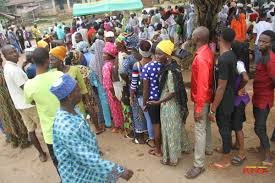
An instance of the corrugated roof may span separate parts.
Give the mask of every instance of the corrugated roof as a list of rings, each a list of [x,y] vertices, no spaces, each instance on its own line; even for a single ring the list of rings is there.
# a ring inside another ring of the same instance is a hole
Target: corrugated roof
[[[10,6],[18,5],[23,4],[32,3],[44,1],[45,0],[8,0],[7,5]]]

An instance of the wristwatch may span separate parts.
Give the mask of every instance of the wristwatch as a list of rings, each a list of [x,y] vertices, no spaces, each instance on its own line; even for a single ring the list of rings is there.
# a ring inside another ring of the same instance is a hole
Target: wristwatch
[[[213,112],[210,108],[210,112],[208,112],[212,115],[215,115],[216,113],[217,112]]]

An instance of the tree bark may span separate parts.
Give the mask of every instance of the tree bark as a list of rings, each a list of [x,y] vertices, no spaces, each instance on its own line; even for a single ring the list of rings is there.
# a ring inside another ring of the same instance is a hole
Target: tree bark
[[[215,36],[215,31],[217,24],[217,16],[222,7],[228,0],[195,0],[193,1],[196,9],[197,15],[197,20],[198,26],[205,26],[209,29],[210,33],[210,38],[214,38],[212,37]]]

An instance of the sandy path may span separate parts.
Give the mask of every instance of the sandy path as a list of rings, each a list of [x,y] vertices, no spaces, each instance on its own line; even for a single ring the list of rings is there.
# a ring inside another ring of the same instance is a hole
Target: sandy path
[[[261,155],[248,154],[248,159],[244,165],[240,167],[231,167],[225,170],[217,170],[209,169],[200,177],[192,181],[184,178],[184,173],[192,166],[193,154],[187,155],[183,155],[182,159],[177,167],[172,167],[162,166],[159,162],[160,159],[147,154],[148,148],[146,145],[135,145],[128,140],[117,134],[113,134],[109,131],[97,137],[104,154],[104,158],[117,162],[135,171],[134,177],[128,182],[135,183],[165,183],[198,182],[225,183],[236,182],[243,183],[247,182],[252,183],[270,183],[274,182],[275,176],[275,170],[270,169],[270,175],[243,175],[242,170],[243,166],[248,165],[259,165],[260,161]],[[51,161],[49,160],[45,163],[41,163],[38,159],[36,151],[33,147],[24,150],[18,149],[14,149],[9,145],[5,144],[3,136],[0,133],[0,183],[56,183],[60,181],[53,166]],[[245,140],[246,147],[257,146],[259,142],[254,132],[252,109],[251,102],[247,108],[247,121],[244,126]],[[216,124],[212,124],[212,130],[214,147],[220,146],[221,142]],[[268,121],[268,134],[271,136],[272,131],[275,126],[275,108],[270,113]],[[193,128],[193,120],[191,115],[189,115],[187,122],[187,131],[192,142],[194,141]],[[207,165],[218,159],[221,156],[215,152],[213,156],[207,156]],[[252,86],[250,81],[248,89],[248,93],[252,94]],[[189,104],[190,114],[193,113],[193,107],[191,101]],[[185,80],[190,80],[190,73],[186,73]],[[38,132],[39,137],[42,143],[41,132]],[[271,144],[273,150],[275,150],[275,143]],[[119,182],[126,182],[122,180]]]

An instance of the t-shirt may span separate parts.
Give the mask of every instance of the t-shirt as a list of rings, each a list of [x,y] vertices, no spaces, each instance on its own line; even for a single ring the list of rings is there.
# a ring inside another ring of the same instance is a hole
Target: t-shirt
[[[149,82],[149,100],[153,100],[155,101],[159,100],[160,96],[159,85],[159,73],[161,69],[162,66],[163,65],[156,61],[152,61],[147,64],[146,64],[142,70],[142,76],[141,76],[143,80],[148,80]]]
[[[272,30],[272,24],[268,22],[264,21],[259,21],[254,27],[253,29],[253,33],[257,34],[257,38],[256,39],[255,44],[258,45],[258,41],[260,36],[264,31],[268,30]]]
[[[215,89],[217,89],[218,85],[218,80],[226,80],[227,82],[226,88],[221,102],[219,106],[218,107],[217,112],[224,114],[230,114],[233,112],[234,106],[234,97],[235,79],[237,71],[236,70],[237,63],[237,59],[233,51],[231,50],[222,54],[218,59],[218,63],[215,68],[215,82],[216,86]]]
[[[6,61],[6,63],[4,66],[4,75],[9,92],[16,109],[26,109],[32,107],[32,105],[26,104],[24,97],[23,89],[20,87],[22,86],[27,82],[28,78],[26,74],[17,64],[9,61]]]
[[[53,124],[56,114],[57,111],[60,106],[59,100],[50,91],[50,89],[53,83],[59,78],[63,75],[63,73],[59,71],[50,71],[45,73],[37,75],[36,77],[32,79],[27,81],[24,88],[24,91],[26,102],[30,104],[34,102],[36,104],[37,110],[39,116],[44,139],[46,144],[52,144],[53,142],[53,131],[52,133]]]

